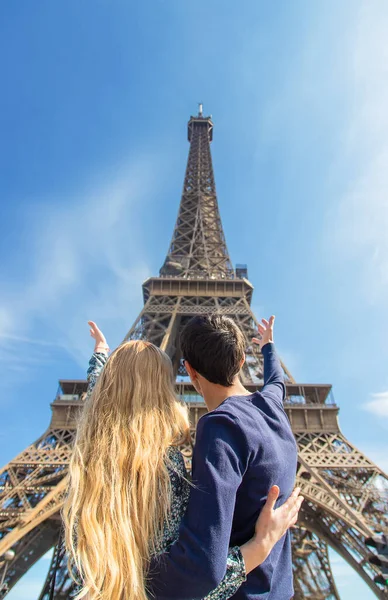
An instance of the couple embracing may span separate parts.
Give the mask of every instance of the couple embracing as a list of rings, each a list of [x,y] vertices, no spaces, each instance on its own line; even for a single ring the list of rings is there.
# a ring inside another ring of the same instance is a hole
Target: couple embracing
[[[79,586],[77,597],[92,600],[227,600],[289,600],[293,597],[290,527],[295,524],[302,501],[298,488],[294,490],[297,456],[297,448],[283,405],[285,390],[282,369],[273,344],[274,317],[263,319],[253,343],[259,344],[264,358],[264,387],[252,394],[240,383],[239,372],[245,360],[245,339],[234,321],[218,314],[191,318],[181,333],[181,349],[192,384],[205,401],[208,411],[198,422],[192,466],[192,476],[189,480],[179,446],[189,439],[188,410],[175,396],[172,363],[161,349],[146,341],[124,342],[108,357],[109,350],[104,336],[95,323],[89,322],[95,345],[88,372],[88,395],[80,418],[69,470],[69,488],[63,511],[66,545],[72,570]]]

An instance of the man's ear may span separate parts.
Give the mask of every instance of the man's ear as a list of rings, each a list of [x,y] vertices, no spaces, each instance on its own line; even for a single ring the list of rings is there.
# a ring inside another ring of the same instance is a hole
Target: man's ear
[[[185,359],[184,363],[185,367],[190,378],[193,381],[197,380],[198,376],[197,377],[197,372]]]
[[[240,369],[241,369],[245,362],[246,358],[246,357],[245,353],[244,353],[240,363]]]
[[[185,359],[184,363],[185,367],[190,378],[191,382],[197,393],[203,396],[203,394],[200,383],[198,373]]]

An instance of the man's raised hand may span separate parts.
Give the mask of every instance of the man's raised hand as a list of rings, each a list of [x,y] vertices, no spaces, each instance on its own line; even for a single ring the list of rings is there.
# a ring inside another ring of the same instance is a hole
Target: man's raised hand
[[[268,321],[263,318],[261,323],[258,326],[258,330],[259,336],[257,339],[256,337],[252,338],[252,342],[259,345],[261,350],[263,346],[269,343],[273,343],[273,333],[275,318],[272,314]]]
[[[94,352],[99,352],[107,354],[110,350],[105,337],[101,330],[98,327],[94,321],[88,321],[88,325],[90,326],[90,334],[95,340],[95,345]]]

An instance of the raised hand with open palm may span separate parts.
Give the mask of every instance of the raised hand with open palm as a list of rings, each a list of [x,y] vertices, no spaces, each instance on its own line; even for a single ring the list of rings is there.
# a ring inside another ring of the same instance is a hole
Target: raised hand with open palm
[[[261,350],[263,346],[269,343],[273,343],[274,339],[273,338],[273,333],[275,318],[273,315],[267,320],[263,318],[261,323],[258,326],[258,331],[260,338],[255,338],[257,337],[252,338],[252,342],[259,345]]]
[[[110,350],[105,337],[101,330],[98,327],[94,321],[88,321],[88,325],[90,326],[90,331],[91,337],[95,338],[95,345],[94,352],[103,353],[108,354],[109,350]]]

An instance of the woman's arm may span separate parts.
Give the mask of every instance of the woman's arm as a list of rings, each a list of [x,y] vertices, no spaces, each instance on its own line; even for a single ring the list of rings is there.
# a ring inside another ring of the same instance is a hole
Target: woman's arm
[[[226,574],[218,586],[206,596],[204,600],[226,600],[232,597],[236,593],[239,588],[247,579],[247,572],[245,566],[244,559],[240,548],[238,547],[229,548],[227,560]]]
[[[278,486],[273,486],[270,490],[265,504],[256,523],[255,534],[251,540],[242,546],[229,549],[226,574],[216,589],[209,593],[204,600],[226,600],[234,595],[246,578],[247,574],[265,561],[275,544],[281,539],[288,529],[296,523],[299,510],[303,501],[303,497],[299,496],[300,488],[295,489],[288,500],[278,509],[273,509],[280,491]]]
[[[280,490],[278,486],[272,486],[268,494],[266,502],[256,523],[255,532],[254,537],[241,547],[241,551],[244,561],[247,574],[265,561],[277,542],[281,539],[288,529],[294,525],[297,521],[299,511],[304,498],[300,495],[300,488],[295,488],[291,495],[283,505],[276,509],[274,507],[279,496]]]
[[[90,331],[91,337],[95,338],[95,345],[93,354],[89,362],[89,367],[87,371],[87,376],[88,386],[86,398],[89,398],[94,388],[100,374],[108,358],[109,347],[107,343],[104,335],[94,322],[89,321]]]

